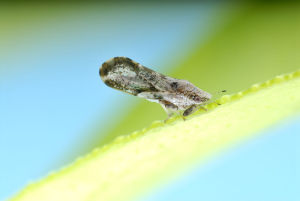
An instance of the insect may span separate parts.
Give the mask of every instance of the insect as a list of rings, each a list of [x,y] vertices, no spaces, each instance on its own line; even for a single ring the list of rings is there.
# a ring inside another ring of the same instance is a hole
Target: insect
[[[169,77],[154,71],[126,57],[115,57],[103,63],[99,71],[100,76],[104,83],[108,86],[148,100],[152,102],[157,102],[166,110],[169,119],[175,113],[183,114],[183,118],[191,114],[207,101],[211,99],[211,95],[209,93],[202,90],[185,80],[177,79]]]

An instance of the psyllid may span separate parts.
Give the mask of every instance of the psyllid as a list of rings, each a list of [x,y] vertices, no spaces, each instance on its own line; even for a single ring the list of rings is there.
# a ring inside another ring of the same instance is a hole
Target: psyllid
[[[163,74],[156,72],[126,57],[115,57],[103,63],[99,70],[100,76],[104,83],[108,86],[139,97],[144,98],[150,101],[159,103],[165,110],[167,112],[168,118],[177,113],[187,116],[194,112],[206,102],[211,99],[211,94],[200,89],[195,86],[187,80],[177,79],[163,75]]]

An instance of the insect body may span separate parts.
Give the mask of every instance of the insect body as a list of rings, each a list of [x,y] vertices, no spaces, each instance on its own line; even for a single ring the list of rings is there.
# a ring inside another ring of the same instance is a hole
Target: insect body
[[[179,111],[183,111],[183,116],[187,116],[194,112],[196,109],[211,98],[210,94],[196,87],[188,81],[169,77],[154,71],[126,57],[115,57],[103,63],[99,73],[101,78],[104,82],[108,86],[151,101],[159,103],[166,111],[169,117]]]

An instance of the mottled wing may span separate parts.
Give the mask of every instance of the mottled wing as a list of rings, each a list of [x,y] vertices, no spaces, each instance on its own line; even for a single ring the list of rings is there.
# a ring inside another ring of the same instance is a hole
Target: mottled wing
[[[163,75],[156,72],[141,65],[126,57],[115,57],[103,63],[100,69],[100,75],[101,79],[105,82],[105,84],[111,87],[128,93],[133,95],[137,95],[143,92],[156,92],[161,91],[168,90],[169,87],[167,78]]]

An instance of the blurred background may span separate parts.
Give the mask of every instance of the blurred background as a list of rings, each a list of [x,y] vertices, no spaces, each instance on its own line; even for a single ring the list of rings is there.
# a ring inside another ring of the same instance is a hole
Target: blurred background
[[[260,2],[236,3],[158,2],[102,2],[74,3],[64,2],[40,3],[32,1],[27,3],[0,3],[0,167],[0,200],[7,198],[17,192],[30,182],[34,181],[70,163],[80,156],[84,155],[96,147],[108,143],[118,135],[125,135],[150,125],[152,121],[166,119],[166,114],[158,104],[148,102],[112,89],[103,84],[98,74],[99,68],[104,61],[116,56],[126,56],[159,72],[178,78],[188,80],[200,88],[213,94],[216,100],[220,95],[219,91],[226,89],[229,94],[248,88],[255,83],[264,81],[280,74],[294,71],[300,68],[300,4],[291,2],[281,3]],[[299,116],[290,118],[271,128],[265,130],[264,135],[211,161],[207,166],[201,167],[163,189],[155,190],[141,200],[197,200],[201,197],[205,200],[300,200],[297,189],[300,185],[299,143],[300,120]]]

